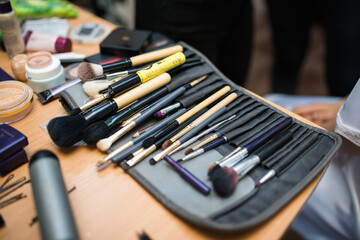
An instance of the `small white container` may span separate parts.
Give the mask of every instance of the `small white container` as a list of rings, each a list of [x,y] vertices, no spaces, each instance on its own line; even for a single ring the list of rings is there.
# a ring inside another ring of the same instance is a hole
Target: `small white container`
[[[65,82],[65,78],[64,71],[59,59],[53,56],[48,52],[44,51],[40,51],[29,55],[27,58],[27,62],[25,66],[26,76],[29,85],[33,90],[35,92],[41,92],[48,89],[55,87]]]

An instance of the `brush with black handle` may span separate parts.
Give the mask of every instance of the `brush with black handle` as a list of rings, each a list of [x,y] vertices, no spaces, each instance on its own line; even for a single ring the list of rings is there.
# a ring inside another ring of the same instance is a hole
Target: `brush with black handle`
[[[123,60],[112,63],[102,65],[86,62],[81,63],[78,67],[78,76],[82,81],[86,81],[93,78],[109,72],[113,72],[117,70],[123,69],[136,66],[158,60],[166,57],[178,52],[182,52],[184,48],[180,45],[176,45],[170,47],[150,52],[142,54],[128,58],[123,59]]]
[[[83,113],[68,116],[58,117],[51,120],[47,126],[47,129],[50,136],[54,143],[61,147],[69,147],[81,139],[83,130],[91,123],[107,117],[108,116],[115,113],[119,109],[152,92],[170,82],[171,78],[168,73],[164,73],[149,81],[125,93],[91,109],[82,114]]]
[[[110,164],[112,158],[115,156],[120,154],[127,149],[128,149],[137,144],[140,143],[139,147],[135,149],[132,149],[130,153],[134,152],[136,150],[142,146],[142,141],[148,136],[167,125],[169,122],[186,112],[186,108],[182,109],[181,109],[167,118],[162,121],[147,131],[142,135],[129,141],[116,149],[109,154],[104,158],[102,160],[98,161],[96,165],[98,169],[99,170],[103,169]]]
[[[269,129],[242,147],[239,146],[237,149],[239,149],[238,151],[229,156],[227,156],[216,162],[215,165],[211,165],[209,168],[208,174],[210,178],[214,172],[223,167],[232,167],[243,159],[273,138],[276,134],[287,128],[291,125],[293,120],[291,117],[287,117],[280,122],[273,126]]]
[[[182,52],[178,52],[174,54],[146,67],[141,70],[122,79],[122,80],[109,85],[107,93],[101,94],[102,95],[93,96],[92,100],[81,106],[73,110],[71,114],[76,114],[97,104],[105,100],[125,92],[137,86],[145,83],[161,74],[166,72],[184,63],[186,59],[184,54]]]
[[[213,141],[239,127],[245,124],[251,120],[252,120],[249,127],[244,129],[244,132],[252,127],[256,126],[256,124],[261,122],[271,114],[272,113],[268,113],[264,115],[261,115],[262,112],[266,111],[266,107],[261,105],[252,104],[252,106],[246,107],[248,106],[243,106],[245,107],[245,111],[241,111],[237,112],[237,116],[232,123],[222,127],[217,131],[211,134],[205,138],[201,140],[201,141],[185,151],[185,155],[187,155],[197,150],[203,146]],[[229,133],[234,135],[235,138],[236,134],[234,133]],[[258,117],[255,119],[253,118]]]
[[[227,111],[226,107],[223,107],[204,120],[204,121],[199,124],[190,131],[183,136],[178,139],[179,143],[184,142],[190,138],[199,131],[203,128],[209,123],[218,117],[222,114]],[[156,145],[154,144],[148,148],[145,149],[138,154],[136,154],[133,158],[128,161],[127,162],[127,163],[130,167],[133,166],[142,160],[153,152],[159,148],[159,144]]]
[[[245,133],[251,129],[255,127],[262,128],[262,127],[273,123],[276,119],[270,120],[266,122],[264,121],[272,115],[272,111],[268,111],[267,113],[260,116],[257,114],[252,115],[250,114],[245,115],[244,117],[250,116],[249,120],[250,119],[255,118],[247,124],[243,126],[242,118],[235,119],[233,123],[226,126],[218,131],[216,136],[221,135],[214,140],[209,142],[205,145],[196,149],[191,151],[185,151],[186,156],[177,161],[180,162],[187,161],[196,157],[208,151],[228,142],[232,140]],[[189,148],[192,149],[194,148]]]
[[[273,138],[272,140],[262,147],[257,151],[246,158],[241,162],[237,164],[232,167],[224,167],[215,172],[212,176],[212,183],[215,191],[221,196],[227,197],[231,195],[235,191],[238,181],[254,168],[264,159],[270,156],[280,149],[284,144],[292,138],[294,132],[288,131],[284,131]]]
[[[136,126],[144,122],[148,119],[157,111],[184,93],[186,90],[191,88],[197,84],[205,79],[204,77],[193,80],[193,81],[182,86],[158,100],[158,103],[155,104],[148,109],[144,110],[140,116],[132,121],[121,129],[110,136],[106,138],[99,140],[96,145],[101,151],[107,151],[111,146],[117,140]]]
[[[144,140],[143,145],[144,148],[147,148],[153,144],[156,140],[160,138],[168,132],[175,128],[185,121],[200,110],[208,106],[228,92],[230,91],[230,86],[227,85],[216,92],[202,101],[193,108],[188,111],[181,116],[174,120],[167,126],[163,130],[158,132],[152,136]]]
[[[157,150],[157,149],[161,149],[162,144],[167,140],[183,129],[189,124],[208,110],[207,108],[204,108],[194,115],[188,119],[183,123],[174,129],[169,132],[165,135],[153,143],[150,147],[146,149],[142,147],[142,143],[140,142],[129,148],[117,155],[112,157],[112,163],[116,164],[120,163],[122,168],[126,170],[138,163],[138,162],[143,159],[141,158],[134,159],[135,155],[135,151],[141,149],[141,153],[146,150],[145,154],[148,155]],[[127,162],[122,161],[125,159],[129,159],[128,160]]]

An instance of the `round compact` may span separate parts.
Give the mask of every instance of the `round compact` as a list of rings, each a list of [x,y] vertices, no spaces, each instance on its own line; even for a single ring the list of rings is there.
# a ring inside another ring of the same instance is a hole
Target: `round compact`
[[[48,52],[44,51],[40,51],[29,55],[27,58],[27,62],[25,66],[26,74],[28,81],[29,86],[36,92],[41,92],[50,89],[59,85],[65,82],[64,72],[59,59],[53,56]]]
[[[25,84],[21,82],[17,81],[2,81],[0,84],[0,123],[9,123],[14,122],[21,119],[26,116],[30,112],[32,108],[33,96],[33,90]]]

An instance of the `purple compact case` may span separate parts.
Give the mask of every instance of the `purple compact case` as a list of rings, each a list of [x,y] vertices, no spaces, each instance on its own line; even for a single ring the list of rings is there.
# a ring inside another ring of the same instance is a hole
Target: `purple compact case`
[[[21,149],[6,159],[1,161],[0,164],[0,172],[1,176],[5,176],[6,175],[21,165],[28,162],[28,159],[25,150]]]
[[[12,155],[22,149],[26,146],[28,145],[28,141],[27,137],[20,132],[14,128],[6,124],[0,124],[0,163],[11,156]]]

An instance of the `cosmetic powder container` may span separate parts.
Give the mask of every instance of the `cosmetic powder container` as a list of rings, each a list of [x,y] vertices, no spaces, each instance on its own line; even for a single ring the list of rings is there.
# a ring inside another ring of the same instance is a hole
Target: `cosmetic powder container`
[[[30,54],[27,58],[27,62],[25,66],[26,73],[26,77],[28,81],[29,86],[33,89],[34,92],[41,92],[45,90],[50,89],[59,85],[65,82],[65,78],[64,71],[59,59],[53,56],[48,52],[44,51],[40,51]]]
[[[11,68],[13,73],[14,73],[16,80],[25,81],[27,81],[25,73],[25,67],[27,59],[27,55],[25,54],[16,54],[11,60]]]
[[[33,90],[25,84],[21,82],[17,81],[4,81],[0,83],[0,123],[9,123],[17,121],[25,117],[30,112],[32,108],[33,96]]]

